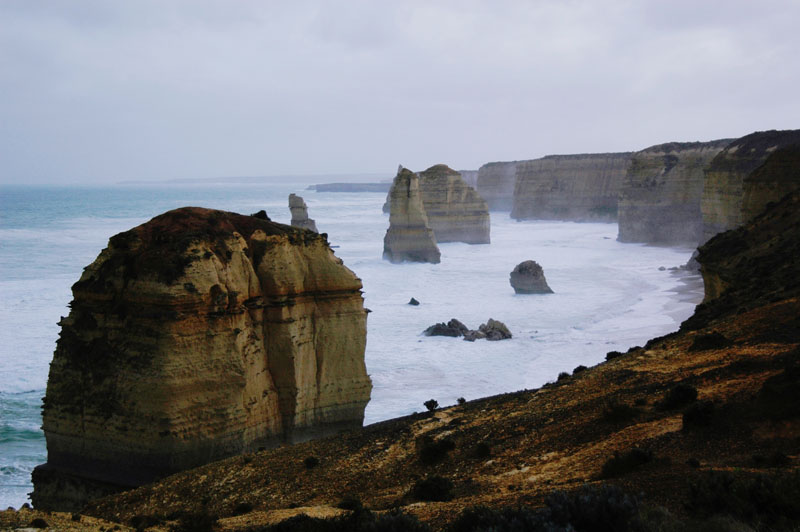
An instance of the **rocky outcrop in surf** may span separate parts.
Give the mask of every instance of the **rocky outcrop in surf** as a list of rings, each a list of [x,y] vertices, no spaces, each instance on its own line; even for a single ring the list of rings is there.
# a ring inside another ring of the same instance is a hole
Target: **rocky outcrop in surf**
[[[161,215],[140,226],[111,238],[108,245],[74,285],[70,315],[61,321],[61,332],[51,366],[43,410],[43,427],[47,442],[48,461],[34,472],[33,504],[42,509],[70,510],[81,507],[87,498],[136,485],[234,454],[320,436],[361,425],[372,386],[364,364],[366,316],[359,279],[333,254],[324,236],[254,217],[200,208],[181,208]]]
[[[294,194],[289,194],[289,208],[291,212],[291,226],[310,230],[314,232],[318,232],[314,219],[309,218],[307,206],[303,198]]]
[[[420,190],[420,180],[418,175],[401,166],[390,190],[390,225],[384,238],[383,258],[393,263],[410,262],[420,262],[439,263],[441,255],[437,245],[434,233],[429,225]]]
[[[701,206],[703,217],[703,242],[718,233],[738,227],[763,210],[768,203],[779,200],[788,193],[800,187],[798,169],[800,165],[800,130],[772,131],[753,133],[732,142],[712,160],[705,172],[705,183]]]
[[[601,154],[553,155],[543,158],[519,163],[516,168],[516,185],[514,190],[511,217],[518,220],[533,219],[576,221],[615,221],[617,217],[617,205],[620,188],[631,161],[632,153],[605,153]]]
[[[731,138],[709,142],[671,143],[657,145],[635,153],[621,186],[618,208],[619,241],[696,246],[701,240],[703,220],[700,208],[704,184],[704,171],[714,157],[730,143]]]
[[[466,185],[458,172],[443,164],[439,164],[419,173],[420,190],[424,208],[431,228],[438,243],[447,242],[464,242],[470,244],[490,244],[490,219],[487,204],[474,189]]]
[[[546,294],[553,293],[552,289],[547,284],[542,267],[536,262],[532,260],[528,260],[520,263],[514,268],[510,274],[510,283],[517,294]]]

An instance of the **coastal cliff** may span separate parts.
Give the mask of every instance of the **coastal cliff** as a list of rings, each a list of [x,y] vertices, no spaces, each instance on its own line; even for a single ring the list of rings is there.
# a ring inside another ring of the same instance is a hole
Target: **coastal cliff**
[[[476,180],[476,189],[479,194],[487,203],[490,210],[495,211],[509,211],[512,209],[517,165],[522,161],[513,161],[509,162],[491,162],[483,165],[479,168]]]
[[[67,510],[79,508],[87,498],[140,484],[234,454],[320,436],[361,425],[372,386],[364,364],[366,321],[360,281],[331,251],[325,236],[250,216],[199,208],[181,208],[161,215],[140,226],[111,238],[108,245],[74,285],[70,316],[61,320],[61,331],[51,366],[43,410],[43,422],[49,461],[34,472],[33,502],[37,508]]]
[[[615,221],[617,217],[617,208],[619,191],[632,157],[632,153],[622,153],[555,155],[519,163],[516,168],[516,184],[513,194],[513,206],[511,217],[518,220],[535,219],[578,221]]]
[[[407,262],[421,262],[440,263],[440,254],[434,233],[429,224],[420,190],[420,180],[418,175],[401,166],[391,188],[389,201],[390,207],[390,224],[384,239],[383,258],[393,263]]]
[[[798,168],[798,154],[800,150],[800,130],[772,131],[750,134],[732,142],[712,160],[705,172],[705,184],[701,206],[703,217],[703,242],[719,233],[738,227],[760,211],[768,202],[778,200],[789,192],[800,187],[800,180],[792,170]]]
[[[625,352],[608,352],[605,362],[563,373],[541,388],[498,395],[383,422],[333,437],[231,458],[194,471],[186,471],[140,489],[91,503],[83,513],[132,526],[144,520],[168,528],[178,516],[199,512],[223,531],[246,531],[283,522],[281,531],[307,524],[309,529],[354,529],[343,524],[370,519],[369,508],[390,519],[400,509],[397,530],[473,530],[472,524],[516,522],[536,517],[522,508],[548,507],[558,512],[560,529],[593,530],[597,523],[613,523],[614,530],[753,530],[767,522],[772,530],[794,530],[800,508],[797,444],[800,434],[800,312],[800,263],[789,259],[800,254],[800,198],[796,195],[775,204],[745,227],[718,236],[699,250],[709,289],[705,303],[677,331]],[[0,511],[0,522],[20,523],[29,516]],[[339,520],[321,524],[303,515]],[[319,457],[320,466],[308,468],[308,457]]]
[[[466,184],[461,177],[460,173],[440,163],[419,173],[419,184],[423,204],[430,228],[433,230],[437,243],[448,242],[464,242],[470,244],[490,244],[490,219],[487,204],[474,189]]]
[[[657,145],[635,153],[621,186],[618,205],[619,241],[653,243],[672,245],[697,245],[701,240],[703,222],[701,209],[704,181],[704,171],[714,157],[730,143],[731,138],[709,142],[671,143]]]
[[[462,178],[467,185],[477,190],[477,186],[478,170],[458,170],[462,177]]]

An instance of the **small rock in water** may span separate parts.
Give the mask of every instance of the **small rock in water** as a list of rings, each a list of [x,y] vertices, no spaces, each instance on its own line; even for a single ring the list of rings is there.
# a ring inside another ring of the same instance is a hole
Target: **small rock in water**
[[[495,341],[513,338],[511,334],[506,325],[499,321],[490,318],[486,324],[482,324],[479,328],[479,331],[485,334],[488,341]]]
[[[553,293],[552,289],[548,286],[541,266],[533,260],[528,260],[518,264],[510,274],[510,283],[517,294],[540,294]]]
[[[667,269],[663,266],[662,266],[657,269],[660,271],[664,271]]]
[[[421,303],[413,297],[409,300],[408,305],[418,306]]]

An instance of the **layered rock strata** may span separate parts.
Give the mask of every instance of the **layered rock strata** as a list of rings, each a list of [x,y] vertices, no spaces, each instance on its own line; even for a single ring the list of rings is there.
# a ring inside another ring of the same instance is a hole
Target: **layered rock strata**
[[[548,294],[553,292],[546,281],[542,267],[536,262],[532,260],[527,260],[518,264],[510,274],[509,282],[517,294]]]
[[[307,206],[303,198],[294,194],[289,194],[289,208],[291,212],[291,226],[310,230],[314,232],[318,232],[314,219],[309,219]]]
[[[359,279],[335,257],[324,236],[254,217],[200,208],[184,208],[167,212],[138,227],[110,238],[109,244],[73,286],[71,313],[62,322],[42,410],[49,462],[35,471],[33,501],[38,508],[68,510],[82,506],[86,498],[108,491],[136,485],[233,454],[329,434],[342,429],[361,426],[372,386],[364,364],[366,317]]]
[[[490,244],[490,218],[487,204],[474,189],[466,184],[459,173],[440,163],[418,174],[423,205],[431,228],[438,243],[447,242],[464,242],[470,244]]]
[[[429,225],[420,190],[420,181],[418,175],[401,166],[391,188],[389,201],[390,205],[390,224],[384,239],[383,258],[393,263],[407,262],[421,262],[440,263],[440,254],[434,233]]]
[[[705,184],[701,206],[703,217],[703,242],[718,233],[738,227],[760,212],[768,203],[779,200],[786,194],[800,187],[800,174],[796,173],[800,165],[800,130],[774,131],[753,133],[732,142],[712,160],[705,172]]]
[[[511,217],[517,219],[536,219],[578,221],[615,221],[617,217],[617,205],[620,188],[631,161],[632,153],[606,153],[602,154],[554,155],[518,164]]]
[[[619,241],[653,243],[668,245],[688,245],[695,246],[700,242],[702,234],[702,220],[701,203],[704,181],[704,171],[714,157],[730,143],[731,138],[709,142],[671,143],[657,145],[635,153],[621,187],[618,206]]]
[[[476,189],[480,196],[485,199],[490,210],[507,212],[512,209],[516,177],[517,164],[525,161],[512,161],[508,162],[492,162],[485,164],[479,168],[476,180]]]

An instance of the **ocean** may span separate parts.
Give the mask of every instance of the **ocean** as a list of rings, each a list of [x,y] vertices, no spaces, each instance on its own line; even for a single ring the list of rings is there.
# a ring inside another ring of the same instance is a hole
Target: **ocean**
[[[621,351],[677,329],[703,297],[700,276],[668,269],[686,263],[693,249],[618,243],[616,224],[578,223],[541,221],[515,222],[505,213],[492,213],[491,245],[440,244],[442,263],[393,265],[382,259],[383,240],[389,217],[380,211],[386,195],[378,193],[321,193],[305,190],[310,181],[290,180],[265,184],[126,185],[102,187],[0,186],[0,508],[18,507],[29,499],[31,469],[47,460],[40,410],[60,317],[68,314],[71,286],[113,236],[170,209],[190,204],[250,214],[264,208],[274,221],[289,223],[288,193],[302,194],[320,231],[327,233],[338,257],[363,280],[365,304],[369,309],[366,363],[374,386],[365,424],[424,410],[423,401],[434,398],[443,406],[454,404],[459,397],[470,399],[538,386],[556,379],[560,372],[601,362],[609,350]],[[421,336],[429,325],[456,317],[472,329],[492,318],[503,321],[515,336],[508,341],[492,342]],[[526,259],[537,260],[555,294],[516,296],[508,281],[513,266]],[[412,296],[422,303],[417,307],[406,304]]]

